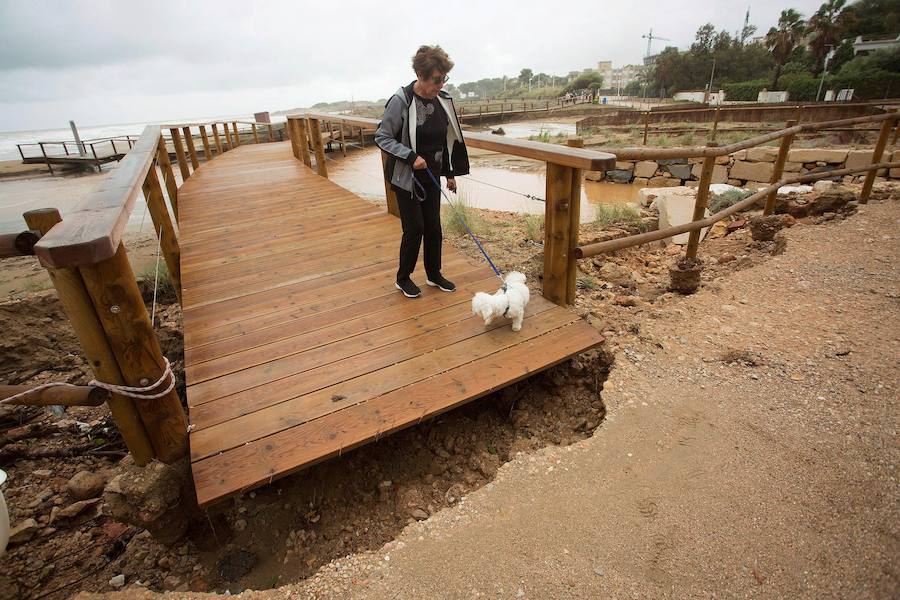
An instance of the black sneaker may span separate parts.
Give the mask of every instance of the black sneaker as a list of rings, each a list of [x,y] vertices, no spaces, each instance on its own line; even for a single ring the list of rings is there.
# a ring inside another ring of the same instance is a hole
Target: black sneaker
[[[456,286],[451,282],[445,278],[441,274],[437,274],[436,276],[427,278],[426,281],[427,285],[434,287],[437,287],[443,291],[447,292],[451,292],[455,290]]]
[[[420,288],[413,283],[408,277],[402,281],[397,281],[395,284],[396,288],[401,291],[406,297],[411,298],[415,298],[420,296],[421,292]]]

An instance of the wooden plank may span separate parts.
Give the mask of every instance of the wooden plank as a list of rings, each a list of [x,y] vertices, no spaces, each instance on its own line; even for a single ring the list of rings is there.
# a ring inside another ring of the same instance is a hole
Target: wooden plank
[[[213,157],[209,139],[205,125],[200,125],[199,128],[202,142],[204,150],[205,159],[208,163]]]
[[[602,342],[596,331],[582,323],[576,323],[431,378],[294,428],[285,430],[248,445],[192,464],[192,470],[200,504],[206,506],[220,498],[284,475],[351,449],[377,437],[419,422],[423,417],[443,412],[538,372]]]
[[[222,142],[219,135],[217,123],[214,123],[210,126],[212,127],[213,137],[216,149],[216,153],[219,157],[223,154]]]
[[[178,208],[178,189],[174,174],[169,157],[164,138],[160,135],[156,156],[157,160],[172,210],[176,223],[179,219]]]
[[[571,209],[573,182],[573,174],[571,167],[548,163],[546,173],[544,257],[543,272],[543,296],[560,305],[566,305],[568,273],[570,244]]]

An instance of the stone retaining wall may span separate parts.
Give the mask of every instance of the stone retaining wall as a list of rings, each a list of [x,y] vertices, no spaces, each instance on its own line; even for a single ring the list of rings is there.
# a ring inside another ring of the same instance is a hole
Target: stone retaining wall
[[[703,158],[684,159],[662,159],[655,161],[618,161],[614,169],[607,171],[585,171],[585,178],[592,181],[610,181],[618,183],[633,183],[642,187],[698,186]],[[753,189],[769,185],[774,171],[774,163],[778,154],[778,148],[766,146],[739,151],[729,156],[717,157],[711,183],[724,183]],[[862,167],[871,163],[872,149],[855,150],[820,148],[795,148],[790,150],[785,167],[785,174],[800,174],[824,172],[845,168]],[[860,181],[864,178],[865,172],[854,176],[844,176],[844,182]],[[900,169],[891,169],[889,173],[878,173],[893,178],[900,178]],[[890,162],[900,161],[900,150],[895,150],[890,158]],[[889,155],[886,151],[883,161],[887,162]]]

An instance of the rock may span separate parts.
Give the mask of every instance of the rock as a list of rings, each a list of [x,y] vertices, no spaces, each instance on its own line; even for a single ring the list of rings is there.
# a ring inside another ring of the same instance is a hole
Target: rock
[[[648,181],[648,187],[676,187],[681,185],[681,180],[679,179],[661,176],[653,177]]]
[[[744,219],[740,219],[729,222],[726,226],[727,233],[731,233],[745,227],[748,222]]]
[[[650,178],[654,176],[658,168],[658,164],[653,161],[640,161],[635,164],[634,171],[634,176],[642,178]]]
[[[736,260],[736,255],[729,253],[724,253],[718,257],[717,262],[720,264],[725,264]]]
[[[786,225],[780,215],[770,215],[768,216],[753,216],[749,221],[749,225],[752,237],[754,241],[770,241],[774,239],[776,233]]]
[[[228,553],[219,561],[218,566],[219,574],[224,581],[231,582],[236,581],[251,571],[257,565],[257,554],[243,549],[238,549]]]
[[[666,166],[677,165],[688,164],[687,159],[683,158],[670,158],[668,159],[661,159],[656,162],[660,165]]]
[[[850,150],[845,161],[844,168],[859,168],[867,166],[872,163],[872,158],[874,153],[873,150]]]
[[[611,181],[618,183],[630,183],[633,177],[633,172],[628,170],[610,170],[606,172],[606,177]]]
[[[793,194],[805,194],[810,192],[813,190],[813,186],[804,185],[788,185],[780,187],[777,191],[777,194],[785,196]]]
[[[721,156],[717,156],[715,159],[715,164],[720,165],[729,165],[731,162],[731,156],[725,155]]]
[[[632,184],[638,186],[638,187],[645,186],[648,184],[649,179],[647,178],[639,177],[635,177],[635,178],[632,182]],[[900,169],[897,170],[900,171]]]
[[[802,163],[794,162],[786,162],[783,168],[784,172],[799,172],[802,168]]]
[[[180,586],[182,582],[180,577],[173,575],[169,575],[164,578],[162,586],[164,590],[174,590]]]
[[[501,127],[498,128],[490,131],[492,134],[497,135],[506,135],[505,130]]]
[[[94,472],[84,471],[80,471],[69,480],[65,488],[71,496],[77,500],[85,500],[98,497],[102,494],[104,488],[107,482],[103,476]]]
[[[246,529],[247,525],[247,521],[243,519],[239,519],[234,522],[233,529],[236,531],[243,531]]]
[[[633,296],[619,295],[615,295],[612,302],[616,305],[626,307],[632,307],[637,305],[637,298]]]
[[[44,478],[52,476],[53,472],[48,469],[36,469],[38,470],[31,471],[30,474],[37,477]]]
[[[95,498],[93,499],[80,501],[72,504],[65,508],[58,510],[57,514],[57,518],[66,519],[70,519],[80,515],[92,508],[94,509],[90,516],[95,516],[99,509],[100,498]]]
[[[618,285],[622,287],[631,288],[635,285],[634,279],[630,270],[615,263],[610,261],[604,261],[598,272],[598,277],[603,280],[614,285]]]
[[[23,543],[31,540],[38,531],[40,527],[37,521],[31,517],[22,521],[18,524],[10,529],[9,536],[9,544],[14,544]]]
[[[659,214],[659,230],[691,222],[693,218],[695,199],[694,189],[682,187],[660,194],[655,201]],[[689,232],[667,238],[667,242],[681,245],[687,243],[689,236]],[[701,240],[705,236],[709,228],[704,228],[701,232]],[[708,208],[703,215],[710,216]]]
[[[627,161],[617,161],[615,167],[616,170],[621,170],[634,171],[635,163]]]
[[[796,148],[789,151],[788,162],[811,163],[819,162],[832,163],[843,163],[847,158],[849,150],[845,149],[826,149],[818,148],[806,149]]]
[[[728,179],[728,171],[726,167],[718,164],[713,167],[711,179],[711,184],[724,184]],[[694,178],[699,179],[702,171],[702,164],[696,164],[692,166],[691,174]]]
[[[742,161],[737,161],[732,166],[730,172],[730,177],[737,179],[754,181],[759,182],[770,182],[774,171],[774,164],[770,163],[766,163]]]
[[[116,589],[120,589],[124,587],[125,583],[125,574],[120,574],[111,578],[108,583],[112,588]]]
[[[584,178],[589,181],[602,181],[606,174],[602,171],[584,171]]]
[[[774,162],[777,158],[779,148],[775,147],[764,147],[756,147],[748,149],[746,155],[746,160],[752,162]]]
[[[156,539],[164,544],[171,544],[180,539],[187,529],[190,519],[197,514],[189,477],[189,463],[186,459],[170,465],[155,461],[141,468],[131,463],[125,466],[122,473],[109,482],[103,496],[111,514],[116,520],[146,529]]]
[[[675,164],[671,165],[668,165],[664,168],[675,178],[682,180],[687,180],[691,178],[692,170],[690,165],[684,164]]]
[[[419,521],[425,520],[429,518],[429,514],[425,511],[419,508],[415,508],[410,514],[412,517]]]
[[[787,239],[783,231],[779,231],[774,237],[774,242],[773,246],[770,251],[772,256],[783,254],[786,250],[787,243]]]

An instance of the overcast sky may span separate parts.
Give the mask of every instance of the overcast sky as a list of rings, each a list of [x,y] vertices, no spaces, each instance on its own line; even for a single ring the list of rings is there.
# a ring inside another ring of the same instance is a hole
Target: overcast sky
[[[223,115],[252,115],[254,111],[294,108],[324,101],[383,98],[413,78],[409,59],[420,43],[441,44],[457,64],[450,77],[457,83],[491,76],[516,75],[522,67],[554,74],[596,66],[597,60],[612,60],[615,66],[639,62],[647,49],[642,35],[650,30],[672,42],[653,42],[656,50],[667,44],[688,48],[699,25],[709,22],[733,32],[742,27],[747,0],[635,0],[614,3],[600,0],[484,1],[453,0],[449,2],[275,1],[0,0],[0,131],[65,127],[70,118],[83,125],[187,119]],[[750,2],[751,22],[764,34],[785,7],[792,6],[808,17],[822,0],[755,0]]]

